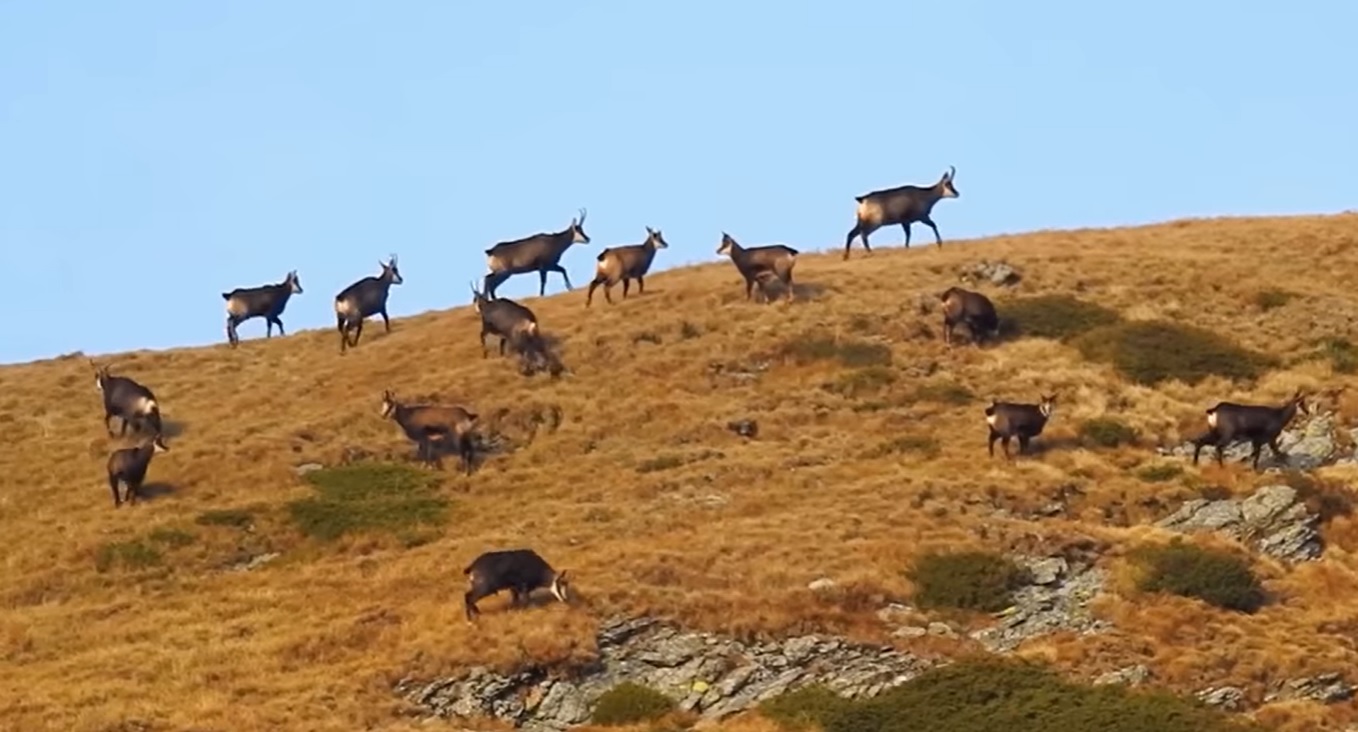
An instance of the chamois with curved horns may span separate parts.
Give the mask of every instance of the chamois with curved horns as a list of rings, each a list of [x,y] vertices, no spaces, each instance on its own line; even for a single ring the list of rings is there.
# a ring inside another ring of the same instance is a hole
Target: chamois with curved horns
[[[1000,402],[994,400],[985,410],[985,418],[989,429],[988,452],[990,456],[994,457],[994,444],[996,440],[1001,440],[1005,458],[1012,459],[1009,447],[1012,438],[1017,438],[1019,445],[1019,455],[1025,454],[1031,440],[1041,434],[1053,411],[1056,399],[1055,395],[1043,395],[1039,404]]]
[[[504,357],[507,344],[516,352],[528,359],[544,355],[537,318],[531,309],[511,299],[506,298],[490,299],[476,289],[474,282],[471,286],[474,307],[481,320],[480,340],[483,350],[483,359],[489,356],[485,338],[491,335],[499,337],[499,355]]]
[[[583,227],[588,211],[582,207],[579,212],[579,218],[573,218],[568,226],[561,231],[553,233],[538,233],[519,239],[500,242],[485,250],[489,272],[485,275],[483,290],[488,298],[495,299],[495,289],[512,275],[537,271],[540,277],[540,296],[544,295],[548,272],[559,272],[563,278],[567,291],[572,289],[568,274],[559,262],[566,249],[575,243],[586,244],[591,241]]]
[[[966,325],[974,343],[979,346],[982,341],[999,337],[999,319],[992,301],[983,294],[954,286],[939,295],[942,305],[944,319],[943,328],[945,342],[948,346],[952,345],[953,333],[957,325],[962,324]]]
[[[511,607],[519,607],[528,600],[532,591],[538,588],[547,588],[559,602],[570,603],[570,594],[568,570],[555,570],[539,555],[531,549],[512,549],[485,552],[473,560],[463,571],[468,579],[468,589],[463,598],[467,621],[473,621],[480,612],[476,605],[479,600],[509,588],[511,592]]]
[[[130,423],[134,426],[134,431],[140,432],[143,424],[148,424],[157,435],[162,433],[163,426],[158,400],[150,389],[129,377],[111,375],[108,366],[99,366],[90,358],[90,366],[94,369],[96,388],[102,394],[105,411],[104,423],[109,436],[113,436],[110,420],[116,415],[122,422],[118,436],[124,436]]]
[[[623,299],[627,298],[631,280],[636,279],[638,283],[638,294],[644,294],[644,277],[648,271],[658,250],[669,247],[660,230],[654,230],[647,226],[647,238],[642,244],[611,247],[598,254],[595,277],[589,286],[586,306],[591,306],[593,293],[599,285],[604,285],[605,300],[612,305],[611,290],[621,280]]]
[[[401,403],[392,390],[386,390],[383,394],[381,412],[382,418],[390,418],[398,424],[409,439],[417,443],[417,457],[426,463],[436,465],[440,462],[434,448],[434,443],[453,442],[458,452],[464,472],[471,475],[474,455],[474,430],[479,416],[460,406],[432,405],[428,404],[414,405]]]
[[[953,183],[955,168],[951,166],[933,186],[905,185],[893,188],[874,191],[854,198],[858,204],[856,212],[856,223],[847,235],[843,259],[849,259],[851,246],[855,237],[861,236],[863,246],[869,257],[872,253],[868,238],[870,234],[883,226],[899,225],[904,229],[905,247],[909,248],[912,223],[921,222],[930,227],[935,235],[937,246],[941,247],[941,236],[930,215],[935,203],[944,198],[956,198],[960,195]]]
[[[753,287],[757,282],[766,302],[770,299],[766,285],[776,279],[784,286],[786,299],[789,303],[794,299],[793,284],[793,271],[799,251],[789,246],[778,244],[745,248],[724,231],[717,254],[728,256],[744,279],[747,300],[751,300]]]
[[[397,265],[397,255],[391,254],[387,263],[379,263],[382,272],[377,276],[369,276],[361,279],[342,290],[335,298],[334,307],[337,319],[337,328],[341,337],[341,354],[349,347],[357,347],[361,335],[364,320],[373,315],[380,315],[384,322],[385,332],[390,334],[390,322],[387,310],[388,293],[391,285],[404,283]],[[350,330],[354,331],[352,341],[347,337]]]
[[[162,435],[156,434],[134,447],[117,449],[110,454],[107,463],[107,473],[109,486],[113,496],[115,509],[125,502],[119,491],[120,484],[126,485],[126,501],[134,506],[144,481],[149,465],[154,454],[169,451]]]
[[[221,294],[226,303],[226,329],[229,343],[234,349],[239,343],[237,328],[240,323],[255,317],[263,317],[266,321],[266,338],[271,338],[272,329],[276,324],[281,336],[286,335],[281,316],[291,295],[304,293],[296,270],[289,271],[282,283],[246,288],[238,288]]]
[[[1252,468],[1257,471],[1263,444],[1267,444],[1276,458],[1287,458],[1278,445],[1278,439],[1282,431],[1298,413],[1310,414],[1302,389],[1298,389],[1287,402],[1279,406],[1243,404],[1223,401],[1205,410],[1208,431],[1194,440],[1193,464],[1197,466],[1201,449],[1208,444],[1214,445],[1216,460],[1219,466],[1224,466],[1224,447],[1231,442],[1248,440],[1252,445]]]

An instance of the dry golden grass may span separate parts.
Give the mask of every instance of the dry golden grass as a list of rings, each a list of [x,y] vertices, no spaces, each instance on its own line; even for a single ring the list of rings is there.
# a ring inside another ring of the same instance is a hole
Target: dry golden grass
[[[1191,323],[1287,359],[1311,351],[1322,336],[1350,337],[1358,307],[1346,274],[1358,266],[1358,216],[1186,221],[1133,229],[1040,232],[841,259],[834,251],[800,257],[798,303],[745,304],[740,279],[729,261],[655,274],[645,296],[584,310],[584,289],[530,301],[546,331],[561,338],[570,376],[521,378],[508,360],[481,359],[476,317],[468,306],[396,320],[389,336],[370,323],[363,344],[342,358],[331,329],[264,341],[250,325],[243,346],[126,353],[100,360],[154,388],[168,420],[171,451],[154,459],[148,480],[169,492],[140,506],[114,510],[102,475],[108,440],[88,363],[77,356],[0,368],[1,475],[0,524],[8,541],[0,571],[0,718],[16,729],[104,730],[133,719],[164,729],[415,730],[388,688],[405,673],[454,672],[473,662],[509,667],[530,660],[568,663],[589,657],[594,619],[615,611],[656,613],[701,628],[743,634],[824,631],[887,642],[874,609],[911,591],[903,572],[917,552],[943,547],[1013,549],[1085,534],[1109,543],[1113,557],[1158,531],[1118,523],[1150,521],[1205,482],[1245,493],[1262,480],[1238,465],[1187,467],[1183,479],[1151,484],[1133,475],[1157,440],[1177,440],[1217,398],[1281,399],[1297,387],[1332,388],[1355,381],[1317,360],[1274,369],[1248,390],[1219,380],[1136,387],[1057,342],[1028,338],[980,351],[942,346],[938,314],[919,315],[915,296],[944,290],[960,265],[1002,257],[1025,272],[1019,294],[1072,292],[1133,319],[1160,318]],[[1145,661],[1167,687],[1187,692],[1211,682],[1243,684],[1258,699],[1267,683],[1306,673],[1358,668],[1352,605],[1358,601],[1358,519],[1340,516],[1326,526],[1332,543],[1322,562],[1292,570],[1264,560],[1255,562],[1278,603],[1241,617],[1186,600],[1108,593],[1098,606],[1120,629],[1104,637],[1042,639],[1026,650],[1084,674]],[[564,423],[465,479],[449,459],[442,490],[452,501],[451,520],[442,537],[410,548],[385,538],[346,538],[330,546],[305,540],[286,520],[285,502],[312,494],[292,468],[306,462],[337,463],[353,447],[405,461],[414,448],[377,412],[383,388],[465,402],[487,416],[505,407],[507,424],[535,409],[558,407]],[[504,597],[487,599],[478,630],[462,622],[463,565],[482,550],[526,545],[575,574],[582,604],[503,614]],[[986,458],[981,408],[990,397],[1027,401],[1052,390],[1062,395],[1041,455],[1010,465]],[[810,333],[878,341],[890,347],[892,382],[843,386],[844,366],[774,358],[783,344]],[[95,569],[101,546],[145,537],[156,529],[191,532],[193,544],[165,550],[166,565],[139,571]],[[1080,421],[1111,411],[1142,433],[1142,446],[1085,450],[1074,441]],[[1304,730],[1354,717],[1353,705],[1287,704],[1259,713],[1283,729]],[[998,520],[990,506],[1039,506],[1071,481],[1086,490],[1062,519]],[[254,531],[194,523],[206,510],[252,510]],[[273,549],[283,556],[255,572],[222,571],[236,555]],[[757,417],[760,437],[748,442],[725,429],[727,420]],[[846,590],[818,599],[805,586],[819,576],[835,577]],[[1260,307],[1265,289],[1297,294],[1280,306]],[[756,381],[742,381],[729,371],[770,361]],[[973,400],[937,398],[949,384],[971,390]],[[292,308],[328,308],[320,294],[297,298]],[[1353,398],[1339,396],[1342,416],[1353,413]],[[746,718],[731,729],[766,729]]]

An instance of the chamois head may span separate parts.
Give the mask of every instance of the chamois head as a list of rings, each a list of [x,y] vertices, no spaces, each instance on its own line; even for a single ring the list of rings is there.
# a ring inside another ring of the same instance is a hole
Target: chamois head
[[[293,270],[288,273],[285,279],[284,284],[288,286],[292,294],[299,294],[304,293],[296,270]]]
[[[397,255],[391,254],[387,263],[378,262],[382,270],[379,279],[384,279],[388,280],[393,284],[402,284],[403,280],[397,265]]]
[[[143,446],[148,443],[153,449],[153,453],[162,453],[169,450],[168,445],[164,442],[163,435],[157,434],[147,443],[143,443]]]
[[[716,253],[719,255],[730,255],[734,247],[739,247],[739,245],[730,235],[723,231],[722,236],[722,240]]]
[[[941,188],[941,198],[958,198],[960,195],[954,185],[953,180],[955,172],[955,168],[951,165],[949,171],[944,173],[939,181],[936,185]]]
[[[572,243],[589,243],[591,240],[585,231],[583,227],[584,222],[587,215],[587,210],[582,208],[578,219],[572,218],[569,228],[572,236]]]
[[[395,411],[398,406],[395,393],[390,390],[384,390],[380,413],[383,419],[389,418]]]
[[[569,584],[568,571],[566,570],[557,571],[550,586],[551,593],[560,601],[568,603],[571,592]]]
[[[1056,399],[1056,395],[1042,395],[1039,407],[1039,411],[1043,416],[1045,418],[1049,418],[1054,410]]]
[[[482,311],[483,305],[490,300],[485,295],[485,294],[477,290],[475,283],[469,283],[471,292],[473,296],[473,305],[475,310],[479,315]]]
[[[647,226],[646,229],[648,236],[645,244],[657,249],[669,247],[667,243],[664,239],[661,230],[654,230]]]
[[[95,363],[93,359],[89,359],[89,363],[95,374],[96,391],[103,392],[105,384],[109,377],[109,366],[100,366]]]
[[[1298,388],[1286,406],[1291,407],[1295,406],[1298,411],[1304,415],[1310,415],[1311,411],[1306,401],[1305,395],[1302,389]]]

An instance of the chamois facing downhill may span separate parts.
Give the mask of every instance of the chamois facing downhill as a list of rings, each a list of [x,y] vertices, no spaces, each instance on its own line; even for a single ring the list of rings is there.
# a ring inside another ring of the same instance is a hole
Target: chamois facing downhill
[[[933,206],[942,198],[956,198],[960,195],[953,183],[955,168],[951,167],[936,184],[928,187],[909,185],[874,191],[854,198],[858,203],[856,214],[856,223],[846,237],[844,259],[848,260],[853,239],[860,235],[866,253],[870,256],[872,252],[869,243],[869,235],[883,226],[899,225],[903,228],[905,236],[905,247],[909,247],[912,223],[918,222],[924,223],[932,229],[936,237],[937,246],[941,247],[941,237],[937,228],[930,216]]]
[[[546,347],[542,340],[536,316],[531,309],[509,298],[489,299],[472,284],[471,289],[474,307],[481,320],[480,340],[483,351],[483,359],[489,356],[485,337],[492,335],[499,337],[499,355],[504,357],[507,345],[523,359],[524,369],[527,374],[536,365],[547,366],[557,373],[555,361],[549,358]]]
[[[986,422],[989,428],[988,449],[989,456],[994,457],[994,442],[1001,439],[1005,458],[1013,459],[1009,447],[1011,438],[1017,438],[1019,445],[1019,454],[1025,454],[1031,439],[1041,434],[1054,409],[1056,397],[1043,395],[1040,404],[1028,404],[993,401],[985,410]]]
[[[237,328],[239,324],[254,317],[264,317],[266,321],[266,338],[270,338],[274,324],[278,327],[281,336],[285,335],[283,324],[280,317],[291,295],[304,293],[295,269],[289,272],[282,283],[249,288],[237,288],[229,292],[220,293],[226,302],[227,321],[226,326],[228,341],[234,349],[239,343]]]
[[[599,285],[603,285],[606,302],[612,304],[611,289],[621,280],[623,288],[623,300],[627,297],[631,279],[637,279],[639,295],[644,293],[644,277],[648,271],[658,249],[669,247],[660,230],[654,230],[647,226],[647,238],[642,244],[607,248],[597,256],[596,274],[588,289],[587,298],[587,307],[591,306],[593,293]]]
[[[142,424],[149,424],[154,434],[162,434],[162,423],[159,403],[150,389],[128,377],[112,376],[107,366],[100,367],[91,359],[90,364],[95,371],[96,389],[102,393],[105,411],[104,421],[109,437],[114,435],[109,421],[116,415],[122,422],[118,436],[124,436],[130,423],[136,432],[142,431]]]
[[[536,271],[540,276],[540,296],[544,295],[548,272],[554,271],[560,273],[568,290],[572,289],[567,271],[558,263],[567,248],[576,243],[586,244],[591,241],[583,227],[588,210],[581,208],[578,219],[574,218],[564,230],[553,233],[538,233],[527,237],[498,243],[485,251],[489,271],[485,276],[483,290],[488,298],[494,299],[496,288],[511,276]]]
[[[531,549],[514,549],[487,552],[480,555],[463,570],[468,579],[468,589],[464,596],[465,612],[468,621],[473,621],[480,612],[476,605],[479,600],[508,588],[511,592],[511,607],[518,607],[525,603],[534,589],[546,587],[557,600],[564,603],[570,603],[570,590],[567,570],[555,571],[544,559]]]
[[[417,443],[417,457],[426,463],[436,465],[440,462],[434,448],[434,443],[453,442],[458,452],[464,472],[471,475],[474,455],[474,430],[478,415],[458,406],[424,405],[403,405],[390,389],[383,392],[381,417],[393,419],[402,429],[408,438]]]
[[[983,294],[952,286],[939,295],[943,308],[943,331],[945,342],[948,346],[952,345],[953,333],[957,325],[962,324],[966,325],[974,343],[979,346],[982,341],[997,338],[999,333],[999,319],[992,301]]]
[[[126,501],[135,505],[153,455],[169,449],[159,433],[135,447],[117,449],[110,454],[107,463],[107,473],[109,486],[113,496],[115,508],[120,507],[124,500],[119,491],[120,483],[126,486]]]
[[[778,280],[785,290],[786,301],[790,302],[794,299],[793,284],[793,270],[799,251],[786,245],[770,245],[746,248],[741,246],[728,234],[723,231],[721,243],[717,251],[718,255],[729,256],[735,266],[745,280],[745,288],[747,300],[751,300],[753,287],[757,282],[766,302],[771,300],[766,286],[773,280]]]
[[[1194,440],[1193,464],[1198,465],[1201,449],[1208,444],[1214,445],[1216,461],[1220,467],[1224,465],[1223,451],[1226,445],[1236,440],[1248,440],[1252,445],[1251,461],[1253,469],[1257,471],[1263,444],[1268,444],[1275,457],[1285,459],[1286,455],[1279,448],[1278,439],[1282,431],[1298,413],[1310,414],[1302,391],[1298,389],[1294,396],[1282,405],[1277,407],[1226,402],[1221,402],[1205,410],[1208,431]]]
[[[347,287],[336,296],[334,306],[337,318],[337,328],[341,337],[341,353],[345,352],[347,347],[357,346],[363,327],[364,320],[373,315],[380,315],[384,322],[385,332],[390,333],[390,322],[387,310],[388,293],[391,285],[404,283],[398,268],[396,255],[392,254],[387,263],[379,263],[382,272],[377,276],[368,276]],[[350,330],[354,331],[352,341],[347,337]]]

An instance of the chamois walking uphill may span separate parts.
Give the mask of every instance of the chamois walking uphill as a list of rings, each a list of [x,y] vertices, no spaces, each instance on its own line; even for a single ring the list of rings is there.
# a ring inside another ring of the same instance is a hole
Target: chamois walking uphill
[[[1214,445],[1216,460],[1219,466],[1224,466],[1224,448],[1234,440],[1249,441],[1252,446],[1251,460],[1253,469],[1257,471],[1263,444],[1267,444],[1276,458],[1286,458],[1278,445],[1278,439],[1282,431],[1298,413],[1310,414],[1302,390],[1298,389],[1288,401],[1280,406],[1253,405],[1229,402],[1220,402],[1204,411],[1209,430],[1194,440],[1193,464],[1197,466],[1202,448],[1209,444]]]
[[[540,296],[544,295],[548,272],[560,272],[568,291],[572,289],[567,271],[560,264],[560,260],[567,248],[576,243],[586,244],[591,241],[583,227],[588,210],[581,208],[578,219],[573,218],[568,226],[561,231],[553,233],[538,233],[527,237],[498,243],[485,251],[489,271],[485,276],[483,290],[487,297],[494,300],[497,287],[512,276],[536,271],[540,277]]]
[[[143,432],[143,425],[149,425],[153,433],[159,435],[163,428],[159,403],[151,390],[129,377],[111,375],[108,366],[100,367],[91,359],[90,364],[95,371],[96,389],[102,393],[105,412],[104,423],[109,436],[114,436],[110,421],[116,415],[121,421],[121,428],[117,436],[124,436],[130,423],[136,432]]]
[[[1041,434],[1054,409],[1056,397],[1043,395],[1039,404],[1002,402],[994,401],[985,409],[985,418],[989,429],[988,452],[990,456],[994,457],[994,442],[1000,440],[1006,458],[1012,459],[1009,447],[1011,439],[1017,438],[1019,445],[1019,455],[1026,453],[1030,441]]]
[[[398,424],[409,439],[417,443],[417,457],[426,463],[436,465],[440,463],[436,451],[436,444],[441,447],[445,442],[452,442],[459,455],[464,473],[470,475],[472,471],[475,445],[474,429],[479,416],[460,406],[427,405],[408,405],[400,402],[392,390],[386,390],[383,394],[381,412],[382,418],[390,418]]]
[[[368,276],[348,286],[336,296],[334,306],[337,319],[337,328],[341,337],[341,353],[345,352],[346,348],[357,346],[363,327],[364,320],[373,315],[381,315],[387,334],[391,330],[387,307],[389,289],[394,284],[403,284],[403,279],[398,268],[396,255],[392,254],[387,263],[379,263],[382,272],[377,276]],[[350,330],[354,331],[352,341],[347,337]]]
[[[793,284],[793,271],[799,251],[786,245],[770,245],[746,248],[742,246],[728,234],[724,232],[717,254],[728,256],[744,279],[747,300],[751,299],[753,286],[758,283],[766,303],[771,299],[767,287],[773,280],[778,280],[784,289],[786,301],[790,302],[794,299]]]
[[[124,500],[135,505],[150,463],[155,453],[165,452],[169,449],[160,433],[142,440],[141,444],[134,447],[116,449],[109,456],[107,463],[107,478],[113,497],[115,508],[120,507]],[[120,495],[119,484],[126,485],[126,500]]]
[[[900,225],[904,231],[904,246],[909,247],[912,223],[921,222],[930,227],[935,235],[937,246],[941,247],[941,236],[931,216],[932,207],[942,198],[956,198],[960,195],[953,183],[955,168],[951,167],[933,186],[905,185],[893,188],[873,191],[857,197],[856,223],[846,237],[844,260],[849,259],[851,246],[855,237],[861,237],[863,246],[869,256],[872,252],[869,242],[869,235],[883,226]]]
[[[644,279],[659,249],[669,247],[660,230],[654,230],[647,226],[647,239],[641,244],[607,248],[597,257],[596,274],[588,289],[586,306],[591,306],[593,293],[599,285],[603,285],[605,298],[608,303],[612,303],[611,290],[618,282],[622,282],[623,299],[627,298],[631,279],[636,279],[638,284],[638,294],[644,294]]]
[[[522,359],[525,373],[530,373],[535,366],[549,366],[556,374],[555,361],[549,355],[541,334],[536,316],[531,309],[511,299],[489,299],[472,284],[471,289],[474,307],[481,320],[480,342],[483,350],[483,359],[488,357],[487,336],[499,336],[499,355],[503,357],[507,346]]]
[[[511,607],[519,607],[528,600],[533,590],[548,587],[553,597],[564,603],[570,603],[569,583],[567,570],[555,571],[544,559],[531,549],[515,549],[486,552],[478,556],[463,571],[468,579],[468,589],[464,596],[466,619],[471,622],[480,612],[476,605],[478,601],[506,589],[511,591]]]
[[[960,324],[966,325],[973,343],[979,346],[982,341],[997,338],[999,333],[999,319],[992,301],[983,294],[953,286],[939,295],[942,305],[944,319],[943,332],[945,343],[951,347],[955,328]]]
[[[281,316],[291,295],[304,293],[295,269],[289,272],[282,283],[248,288],[237,288],[229,292],[220,293],[226,302],[226,328],[228,341],[233,348],[239,344],[237,328],[240,323],[255,317],[263,317],[266,321],[266,338],[271,338],[273,326],[277,326],[281,336],[286,335]]]

